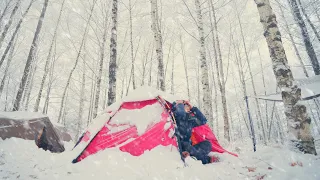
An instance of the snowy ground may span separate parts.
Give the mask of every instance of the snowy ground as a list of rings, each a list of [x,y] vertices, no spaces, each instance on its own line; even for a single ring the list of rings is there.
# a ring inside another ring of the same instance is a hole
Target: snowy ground
[[[76,157],[75,153],[69,150],[61,154],[52,154],[39,149],[35,146],[33,141],[28,141],[14,138],[4,141],[0,139],[0,179],[21,179],[25,180],[32,179],[60,180],[68,179],[87,180],[91,178],[98,179],[112,179],[116,180],[121,179],[158,180],[162,179],[166,180],[177,179],[198,179],[200,180],[211,179],[288,179],[292,180],[297,179],[313,180],[320,179],[320,156],[315,156],[298,154],[282,148],[274,146],[273,147],[259,146],[257,152],[253,153],[249,142],[245,143],[240,146],[232,145],[236,148],[228,147],[232,151],[238,150],[239,158],[234,157],[226,154],[220,155],[222,162],[207,165],[203,166],[200,162],[188,159],[189,166],[185,168],[179,158],[177,152],[169,147],[159,147],[139,157],[134,157],[129,154],[121,152],[115,149],[109,149],[87,158],[76,164],[71,164],[72,159]],[[71,149],[73,144],[66,144],[66,149]]]

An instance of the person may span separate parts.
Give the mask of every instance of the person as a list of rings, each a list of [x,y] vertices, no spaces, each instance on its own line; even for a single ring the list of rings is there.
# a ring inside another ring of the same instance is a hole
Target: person
[[[180,139],[182,155],[185,158],[189,156],[193,156],[198,160],[202,160],[202,164],[206,164],[214,162],[216,158],[207,155],[211,152],[212,146],[210,142],[206,140],[192,146],[191,138],[192,132],[192,128],[203,125],[207,123],[207,119],[198,108],[191,105],[189,101],[179,100],[174,102],[172,107],[172,111],[176,120],[177,128],[176,136]]]

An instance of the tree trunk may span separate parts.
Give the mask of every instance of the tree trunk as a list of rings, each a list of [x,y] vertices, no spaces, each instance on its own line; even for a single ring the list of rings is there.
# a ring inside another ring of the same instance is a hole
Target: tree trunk
[[[157,1],[158,0],[150,0],[151,2],[151,10],[152,24],[151,28],[152,28],[154,34],[154,38],[156,45],[156,49],[158,64],[158,83],[160,87],[160,90],[165,91],[165,80],[164,76],[163,57],[162,38],[161,28],[159,24],[158,8]]]
[[[77,121],[77,127],[76,142],[79,138],[82,130],[83,114],[84,109],[85,93],[85,82],[86,76],[85,59],[83,59],[82,80],[80,95],[80,100],[78,116]]]
[[[225,82],[224,78],[223,65],[222,57],[221,52],[219,39],[217,27],[217,23],[215,11],[212,0],[209,0],[213,17],[213,21],[214,29],[215,32],[213,36],[214,36],[214,40],[216,44],[215,47],[216,45],[217,53],[219,58],[216,59],[216,69],[218,77],[217,76],[218,82],[218,83],[221,95],[221,99],[223,108],[224,128],[224,138],[229,142],[230,142],[229,125],[228,113],[226,101]]]
[[[171,77],[171,94],[175,94],[174,91],[174,77],[175,67],[175,63],[174,56],[175,58],[174,53],[174,49],[173,47],[172,58],[173,56],[172,60],[172,64]],[[169,58],[168,56],[168,60],[169,62]],[[187,81],[188,83],[188,80]]]
[[[34,108],[34,112],[38,112],[40,102],[44,85],[49,71],[49,67],[51,59],[53,46],[56,40],[57,33],[61,18],[65,1],[66,0],[63,0],[60,10],[60,12],[58,18],[57,24],[55,28],[53,37],[51,41],[50,47],[49,48],[49,52],[46,61],[45,65],[44,72],[40,85],[40,87]]]
[[[131,5],[131,0],[129,0],[129,13],[130,29],[130,38],[131,54],[132,65],[131,70],[132,81],[133,89],[137,88],[136,87],[135,80],[134,62],[135,62],[134,54],[133,50],[134,52],[133,41],[133,37],[132,22],[132,9],[133,7]]]
[[[317,30],[314,25],[311,21],[308,15],[302,5],[301,1],[299,0],[297,0],[301,10],[307,21],[315,34],[315,35],[319,42],[320,42],[320,36],[318,32],[317,31]]]
[[[2,21],[7,12],[10,5],[11,0],[7,0],[5,7],[2,13],[1,12],[0,21],[0,32],[2,28]]]
[[[109,81],[108,100],[108,106],[112,104],[116,101],[116,86],[117,58],[117,27],[118,21],[117,23],[118,15],[118,0],[113,0],[112,3],[112,26],[111,30],[110,47],[110,54],[109,73]]]
[[[17,34],[20,29],[22,23],[25,17],[34,1],[35,0],[32,0],[29,4],[27,8],[20,19],[16,27],[14,32],[13,33],[9,42],[1,58],[0,63],[0,69],[6,57],[8,52],[12,45]]]
[[[18,111],[20,107],[20,105],[21,99],[23,94],[27,79],[29,75],[30,68],[32,64],[35,53],[37,51],[38,45],[38,38],[40,34],[42,26],[49,0],[45,0],[42,11],[41,12],[40,18],[39,18],[35,34],[34,35],[33,41],[31,46],[27,60],[22,78],[20,82],[19,89],[17,93],[16,98],[14,104],[13,111]]]
[[[12,11],[10,16],[9,19],[8,23],[6,24],[0,37],[0,48],[1,48],[5,38],[12,23],[15,15],[21,3],[21,0],[17,0],[16,4]]]
[[[0,86],[0,97],[1,99],[1,95],[3,91],[6,79],[8,75],[8,71],[10,67],[13,57],[14,49],[15,51],[15,46],[17,42],[17,38],[16,40],[15,38],[13,46],[10,49],[9,55],[5,69],[3,78],[2,78]]]
[[[311,41],[309,35],[307,28],[304,21],[302,17],[296,0],[290,0],[289,3],[291,6],[295,20],[298,24],[301,31],[302,36],[307,52],[308,55],[311,61],[312,65],[315,75],[319,75],[320,73],[320,69],[318,60],[315,52]]]
[[[255,86],[254,79],[251,68],[251,65],[249,59],[247,48],[245,41],[242,25],[239,13],[238,14],[238,10],[236,7],[237,19],[240,27],[240,31],[243,45],[245,53],[246,61],[247,63],[250,76],[251,83],[253,90],[254,96],[257,97],[257,94]],[[257,115],[258,113],[257,119],[259,119],[260,124],[262,132],[263,140],[263,141],[266,146],[267,142],[266,133],[264,126],[264,124],[262,118],[260,105],[257,98],[254,98],[255,100],[257,111]]]
[[[184,44],[182,40],[182,36],[180,34],[180,38],[181,50],[183,59],[184,67],[185,74],[186,78],[187,88],[188,98],[191,99],[190,92],[189,78],[188,71],[188,66],[186,56]]]
[[[300,64],[302,67],[303,71],[306,76],[306,77],[310,77],[309,76],[303,61],[301,57],[295,42],[292,34],[291,33],[287,20],[286,20],[282,6],[279,2],[278,0],[277,0],[278,6],[280,10],[282,18],[283,19],[285,28],[288,33],[289,37],[293,47],[294,47],[295,53],[298,59]]]
[[[82,52],[83,47],[87,36],[89,25],[93,12],[95,5],[97,1],[98,0],[95,0],[91,8],[89,17],[86,23],[84,34],[82,38],[81,44],[77,55],[75,63],[68,77],[66,85],[64,89],[64,91],[62,97],[59,113],[58,119],[58,123],[59,123],[61,122],[62,114],[63,116],[62,111],[64,107],[63,107],[65,103],[66,94],[71,80],[72,75],[76,68],[81,54]]]
[[[102,39],[102,44],[100,49],[100,53],[99,70],[98,75],[96,78],[96,92],[94,100],[93,118],[96,118],[97,116],[97,115],[99,104],[100,99],[101,85],[102,78],[103,66],[105,58],[105,46],[107,38],[107,29],[108,19],[107,17],[103,17],[105,18],[104,21],[104,29]]]
[[[199,0],[195,0],[195,2],[197,14],[198,30],[200,39],[200,51],[201,75],[201,79],[203,95],[203,112],[207,119],[212,122],[212,96],[210,91],[208,69],[206,57],[205,40],[204,30],[203,25],[203,19],[202,15],[200,2]]]
[[[255,0],[258,10],[260,17],[260,22],[262,23],[264,30],[264,35],[269,48],[270,56],[272,60],[273,64],[273,70],[276,77],[278,87],[281,89],[282,93],[281,93],[285,108],[285,114],[289,123],[288,129],[291,134],[290,138],[292,145],[298,148],[301,152],[312,154],[316,154],[316,148],[315,150],[314,140],[311,134],[310,128],[310,124],[311,120],[308,116],[306,106],[302,105],[299,101],[301,98],[301,89],[293,84],[294,79],[291,71],[288,65],[288,61],[282,44],[281,35],[280,31],[279,31],[275,15],[268,0]],[[296,0],[292,0],[292,2]]]

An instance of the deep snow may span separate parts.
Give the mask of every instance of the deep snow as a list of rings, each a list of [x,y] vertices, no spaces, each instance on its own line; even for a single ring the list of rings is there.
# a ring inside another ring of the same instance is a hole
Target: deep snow
[[[59,154],[54,154],[39,149],[35,146],[33,141],[12,138],[4,141],[0,139],[0,179],[42,179],[53,180],[58,179],[62,180],[67,179],[86,180],[91,179],[127,179],[131,180],[135,179],[148,180],[152,179],[156,180],[183,179],[199,179],[203,180],[210,179],[258,179],[262,176],[266,179],[288,179],[292,180],[296,179],[315,180],[320,179],[320,157],[292,152],[280,146],[258,146],[258,151],[254,153],[249,142],[240,142],[227,148],[232,151],[236,151],[240,156],[237,158],[227,154],[217,154],[221,158],[221,162],[207,165],[203,165],[198,161],[191,159],[187,159],[188,166],[184,167],[180,159],[178,152],[172,147],[158,147],[138,157],[131,156],[130,154],[121,152],[117,149],[108,149],[91,156],[76,164],[71,163],[72,159],[76,157],[75,152],[71,151],[73,144],[66,143],[66,152]]]

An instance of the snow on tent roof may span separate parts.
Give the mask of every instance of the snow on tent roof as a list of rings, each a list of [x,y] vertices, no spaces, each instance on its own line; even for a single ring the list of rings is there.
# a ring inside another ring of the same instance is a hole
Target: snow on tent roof
[[[310,78],[300,79],[295,80],[296,84],[301,88],[301,99],[304,100],[308,100],[319,97],[320,95],[320,75],[318,75]],[[265,100],[276,101],[282,101],[282,97],[280,92],[276,94],[272,94],[264,96],[258,96],[254,98],[256,98]]]
[[[172,102],[176,100],[183,99],[179,97],[156,89],[148,86],[142,86],[130,92],[129,93],[124,99],[123,97],[123,102],[141,101],[145,100],[154,99],[155,97],[160,95],[160,96],[169,101]]]
[[[7,118],[17,120],[25,120],[36,119],[46,117],[48,116],[40,113],[35,112],[19,111],[15,111],[13,112],[0,112],[0,118]]]

